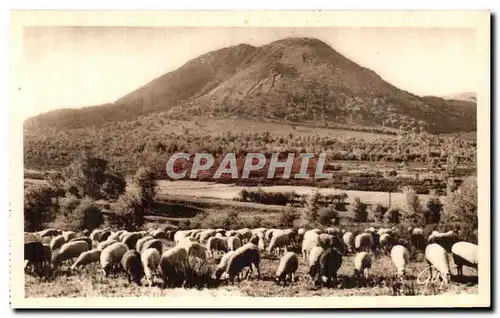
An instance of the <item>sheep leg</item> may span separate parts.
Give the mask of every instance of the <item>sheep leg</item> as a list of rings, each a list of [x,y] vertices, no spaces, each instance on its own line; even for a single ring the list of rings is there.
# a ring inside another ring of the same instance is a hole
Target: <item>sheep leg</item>
[[[462,277],[463,275],[463,265],[461,264],[457,264],[457,272],[458,276]]]

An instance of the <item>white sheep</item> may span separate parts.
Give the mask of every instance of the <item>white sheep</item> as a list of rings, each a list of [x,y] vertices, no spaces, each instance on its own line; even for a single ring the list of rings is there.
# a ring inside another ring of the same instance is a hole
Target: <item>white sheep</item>
[[[387,233],[384,233],[380,235],[379,240],[379,246],[382,251],[387,254],[391,248],[393,243],[393,240],[391,234]]]
[[[252,235],[252,231],[251,230],[247,228],[245,228],[237,230],[237,234],[239,234],[241,238],[242,242],[243,243],[247,242],[251,239]]]
[[[215,236],[217,233],[215,229],[206,229],[208,230],[204,230],[200,233],[199,240],[200,243],[205,244],[209,238]]]
[[[145,242],[144,243],[141,250],[139,251],[138,249],[138,252],[141,252],[149,248],[154,248],[158,251],[160,255],[163,251],[163,243],[161,240],[157,239],[153,239]]]
[[[451,249],[454,262],[457,267],[457,272],[458,276],[463,276],[463,266],[473,267],[477,269],[478,265],[478,245],[468,242],[462,241],[454,244]]]
[[[102,251],[99,249],[92,249],[92,250],[84,252],[79,256],[75,262],[71,267],[72,271],[80,267],[84,267],[88,265],[89,264],[96,263],[100,261],[100,256]]]
[[[206,248],[197,242],[193,242],[187,239],[184,239],[179,242],[177,246],[183,248],[187,251],[188,257],[195,257],[201,259],[202,261],[206,261],[207,259],[207,253],[208,255]]]
[[[64,231],[62,234],[66,242],[69,242],[71,239],[76,237],[76,233],[73,231]]]
[[[138,240],[137,240],[136,244],[136,248],[135,249],[139,252],[141,252],[143,247],[144,243],[150,240],[153,240],[154,238],[153,236],[149,235],[143,237]]]
[[[243,245],[239,237],[235,236],[229,236],[227,240],[228,250],[230,251],[234,251]]]
[[[178,243],[183,239],[187,237],[188,231],[184,231],[180,230],[182,231],[177,231],[174,235],[174,240],[177,244]]]
[[[236,250],[229,260],[226,270],[223,275],[221,279],[229,279],[230,283],[234,283],[234,279],[237,275],[239,277],[240,273],[244,268],[249,267],[249,270],[243,279],[246,279],[253,271],[253,267],[255,267],[257,271],[258,277],[260,280],[260,259],[261,261],[260,252],[258,247],[251,243],[247,243],[241,247]]]
[[[50,242],[50,247],[51,251],[53,251],[60,248],[62,245],[66,243],[66,241],[63,235],[59,235],[54,237],[53,237]]]
[[[222,275],[225,271],[229,262],[230,257],[234,254],[234,251],[229,251],[223,255],[213,274],[212,278],[215,279],[220,279]]]
[[[295,281],[295,273],[298,267],[299,261],[297,255],[293,252],[288,252],[281,258],[276,273],[276,282],[279,283],[282,281],[284,286],[286,285],[287,279],[290,279],[292,283]]]
[[[141,252],[141,261],[143,266],[146,279],[150,286],[154,285],[153,284],[154,278],[156,275],[157,268],[160,262],[160,254],[157,249],[153,248],[148,248]]]
[[[282,250],[284,255],[287,251],[287,247],[290,243],[290,238],[289,234],[282,232],[281,232],[277,234],[273,234],[273,235],[270,242],[268,248],[268,252],[273,254],[276,250],[277,255],[280,255],[280,250]]]
[[[373,239],[371,234],[364,232],[366,233],[361,233],[356,236],[355,239],[355,246],[356,250],[369,252],[373,245]]]
[[[347,252],[352,253],[354,253],[355,242],[354,241],[354,234],[351,232],[345,232],[342,237],[343,242],[346,248]]]
[[[100,258],[101,267],[103,272],[105,276],[109,276],[110,270],[114,267],[119,266],[123,256],[129,249],[125,244],[120,242],[116,242],[108,246],[102,250]]]
[[[365,280],[369,278],[369,270],[371,269],[372,261],[370,254],[366,252],[360,252],[355,256],[354,263],[354,277],[359,280],[361,276],[363,280]]]
[[[188,255],[186,249],[178,246],[170,249],[162,253],[160,260],[160,266],[159,264],[160,273],[162,277],[164,284],[164,288],[169,281],[173,282],[177,280],[182,279],[177,273],[188,266]]]
[[[228,251],[228,245],[226,240],[222,238],[220,238],[213,236],[208,239],[206,245],[209,256],[214,257],[216,252],[222,252],[224,253]]]
[[[107,247],[115,243],[117,243],[117,241],[113,239],[109,239],[108,237],[108,240],[100,242],[97,246],[97,249],[101,250],[101,251],[105,249]]]
[[[430,273],[432,277],[432,267],[436,268],[441,275],[442,280],[443,278],[444,283],[448,283],[450,279],[451,274],[450,273],[450,268],[446,250],[443,247],[436,243],[432,243],[427,246],[425,250],[425,257],[429,265]]]
[[[319,246],[319,234],[318,234],[314,232],[306,232],[307,236],[306,234],[302,242],[302,255],[304,260],[308,259],[310,251],[315,247]]]
[[[59,250],[53,252],[52,257],[52,262],[54,267],[57,267],[61,262],[75,258],[79,257],[81,253],[89,250],[89,246],[88,246],[87,242],[81,241],[74,242],[70,242],[63,244]]]
[[[391,259],[396,268],[397,272],[397,275],[402,276],[406,275],[406,268],[409,262],[410,255],[409,250],[405,247],[401,245],[396,245],[391,249],[390,256],[391,254]]]

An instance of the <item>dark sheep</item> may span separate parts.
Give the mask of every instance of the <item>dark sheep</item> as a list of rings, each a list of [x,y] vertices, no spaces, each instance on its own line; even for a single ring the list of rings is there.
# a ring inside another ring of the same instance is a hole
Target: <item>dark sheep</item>
[[[141,280],[144,275],[144,271],[143,266],[141,260],[141,254],[135,250],[128,250],[123,256],[121,261],[121,265],[123,269],[127,275],[128,281],[129,283],[133,282],[140,286],[141,284]]]
[[[314,278],[315,285],[336,285],[337,273],[338,269],[341,267],[342,261],[342,256],[340,252],[335,249],[329,248],[328,249],[324,249],[319,257],[318,261],[315,265],[310,267],[309,275]]]

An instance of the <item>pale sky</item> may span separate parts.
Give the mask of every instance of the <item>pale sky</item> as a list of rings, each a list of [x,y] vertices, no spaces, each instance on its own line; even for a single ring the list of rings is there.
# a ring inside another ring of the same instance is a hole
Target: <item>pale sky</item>
[[[418,95],[435,95],[439,96],[476,90],[476,35],[474,29],[401,28],[205,28],[79,27],[25,27],[23,46],[23,69],[22,94],[24,118],[59,108],[75,108],[112,102],[157,77],[180,66],[191,59],[210,51],[242,43],[258,46],[291,36],[304,36],[318,38],[340,53],[360,65],[371,69],[391,84]]]

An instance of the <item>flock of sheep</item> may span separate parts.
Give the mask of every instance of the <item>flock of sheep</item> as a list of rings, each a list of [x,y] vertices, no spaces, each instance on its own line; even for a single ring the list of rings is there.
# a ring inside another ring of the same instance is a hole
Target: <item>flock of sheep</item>
[[[308,273],[316,286],[334,285],[344,256],[349,254],[355,255],[353,276],[357,280],[363,280],[369,277],[374,253],[383,253],[390,255],[397,276],[405,277],[407,266],[410,261],[410,250],[423,252],[427,263],[434,268],[444,282],[448,282],[451,275],[448,253],[450,253],[457,268],[457,275],[461,276],[463,266],[478,268],[478,245],[459,240],[453,231],[442,233],[435,231],[427,238],[421,228],[409,228],[403,231],[393,228],[376,228],[371,227],[358,234],[336,228],[316,229],[270,229],[264,228],[231,230],[217,229],[167,230],[157,229],[145,231],[130,232],[123,230],[97,229],[89,233],[84,231],[78,235],[74,232],[51,229],[33,233],[38,239],[25,242],[24,247],[25,271],[40,274],[40,269],[49,268],[52,273],[63,263],[71,264],[70,269],[76,271],[92,263],[100,263],[101,272],[106,277],[112,273],[126,273],[129,282],[140,285],[143,277],[148,285],[152,285],[156,278],[161,278],[164,287],[173,282],[182,286],[197,272],[192,262],[196,260],[201,264],[206,264],[209,258],[220,261],[209,273],[211,280],[232,282],[245,279],[256,270],[257,278],[261,279],[260,266],[262,252],[281,258],[274,277],[277,283],[294,282],[299,263],[299,253],[309,266]],[[170,248],[164,243],[169,241],[176,245]]]

